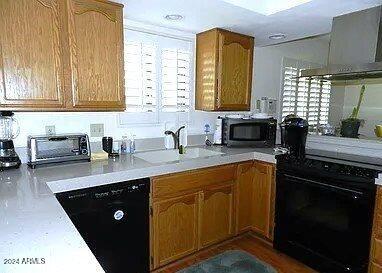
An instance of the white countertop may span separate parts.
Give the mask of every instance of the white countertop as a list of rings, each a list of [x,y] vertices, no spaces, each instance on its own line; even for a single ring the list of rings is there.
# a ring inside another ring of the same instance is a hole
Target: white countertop
[[[382,174],[379,174],[379,176],[376,180],[376,184],[378,185],[382,185]]]
[[[0,173],[0,273],[44,273],[79,272],[83,273],[104,272],[86,244],[55,197],[55,193],[147,177],[250,160],[254,159],[276,164],[275,155],[272,149],[229,148],[225,147],[212,147],[208,148],[225,154],[216,156],[157,164],[152,164],[130,155],[121,157],[115,161],[111,160],[104,160],[87,163],[79,163],[48,167],[43,167],[33,170],[28,168],[23,164],[20,169],[7,171]],[[34,258],[33,262],[45,260],[45,264],[24,264],[27,258]],[[4,264],[7,259],[19,259],[19,264]]]

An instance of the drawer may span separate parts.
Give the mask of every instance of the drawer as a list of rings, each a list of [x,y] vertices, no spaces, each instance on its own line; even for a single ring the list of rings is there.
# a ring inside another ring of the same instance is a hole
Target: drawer
[[[380,264],[382,264],[382,241],[377,239],[373,239],[373,248],[374,248],[372,260],[373,260],[373,262]]]
[[[368,273],[382,273],[382,266],[379,265],[375,263],[371,263],[370,268],[370,272]]]
[[[231,164],[222,166],[209,168],[190,171],[168,175],[160,176],[152,178],[152,194],[154,198],[159,197],[166,196],[172,196],[176,195],[181,192],[197,191],[204,187],[215,184],[225,182],[231,182],[235,180],[236,174],[236,164]]]

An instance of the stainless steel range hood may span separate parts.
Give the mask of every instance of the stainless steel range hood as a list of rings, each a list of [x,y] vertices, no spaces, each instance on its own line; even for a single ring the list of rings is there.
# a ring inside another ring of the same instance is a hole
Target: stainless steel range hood
[[[382,77],[382,6],[378,6],[373,8],[344,15],[336,17],[333,20],[330,44],[328,60],[328,66],[316,69],[309,69],[301,71],[301,77],[309,77],[320,78],[330,80],[349,80],[369,78],[378,78]]]

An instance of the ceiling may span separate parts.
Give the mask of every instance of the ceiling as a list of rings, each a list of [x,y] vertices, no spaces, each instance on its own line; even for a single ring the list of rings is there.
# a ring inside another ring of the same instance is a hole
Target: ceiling
[[[329,33],[331,29],[332,18],[339,15],[371,7],[382,4],[382,0],[321,0],[301,1],[302,4],[282,11],[277,12],[278,8],[277,7],[279,0],[119,0],[118,2],[125,4],[124,17],[127,19],[193,33],[201,32],[215,27],[219,27],[250,35],[255,36],[257,46],[262,46]],[[184,16],[184,19],[180,21],[169,21],[163,18],[168,14],[180,14]],[[285,33],[287,37],[283,40],[271,40],[267,37],[276,33]],[[257,10],[254,2],[259,3],[259,6],[276,11],[276,12],[267,16],[266,9]]]

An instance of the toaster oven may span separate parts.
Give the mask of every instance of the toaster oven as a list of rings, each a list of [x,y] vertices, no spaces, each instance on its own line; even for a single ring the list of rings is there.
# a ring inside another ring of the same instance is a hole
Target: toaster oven
[[[63,162],[78,161],[90,161],[91,155],[90,144],[88,135],[84,134],[66,134],[64,135],[52,135],[30,136],[28,138],[28,165],[33,168],[34,168],[38,165]]]

